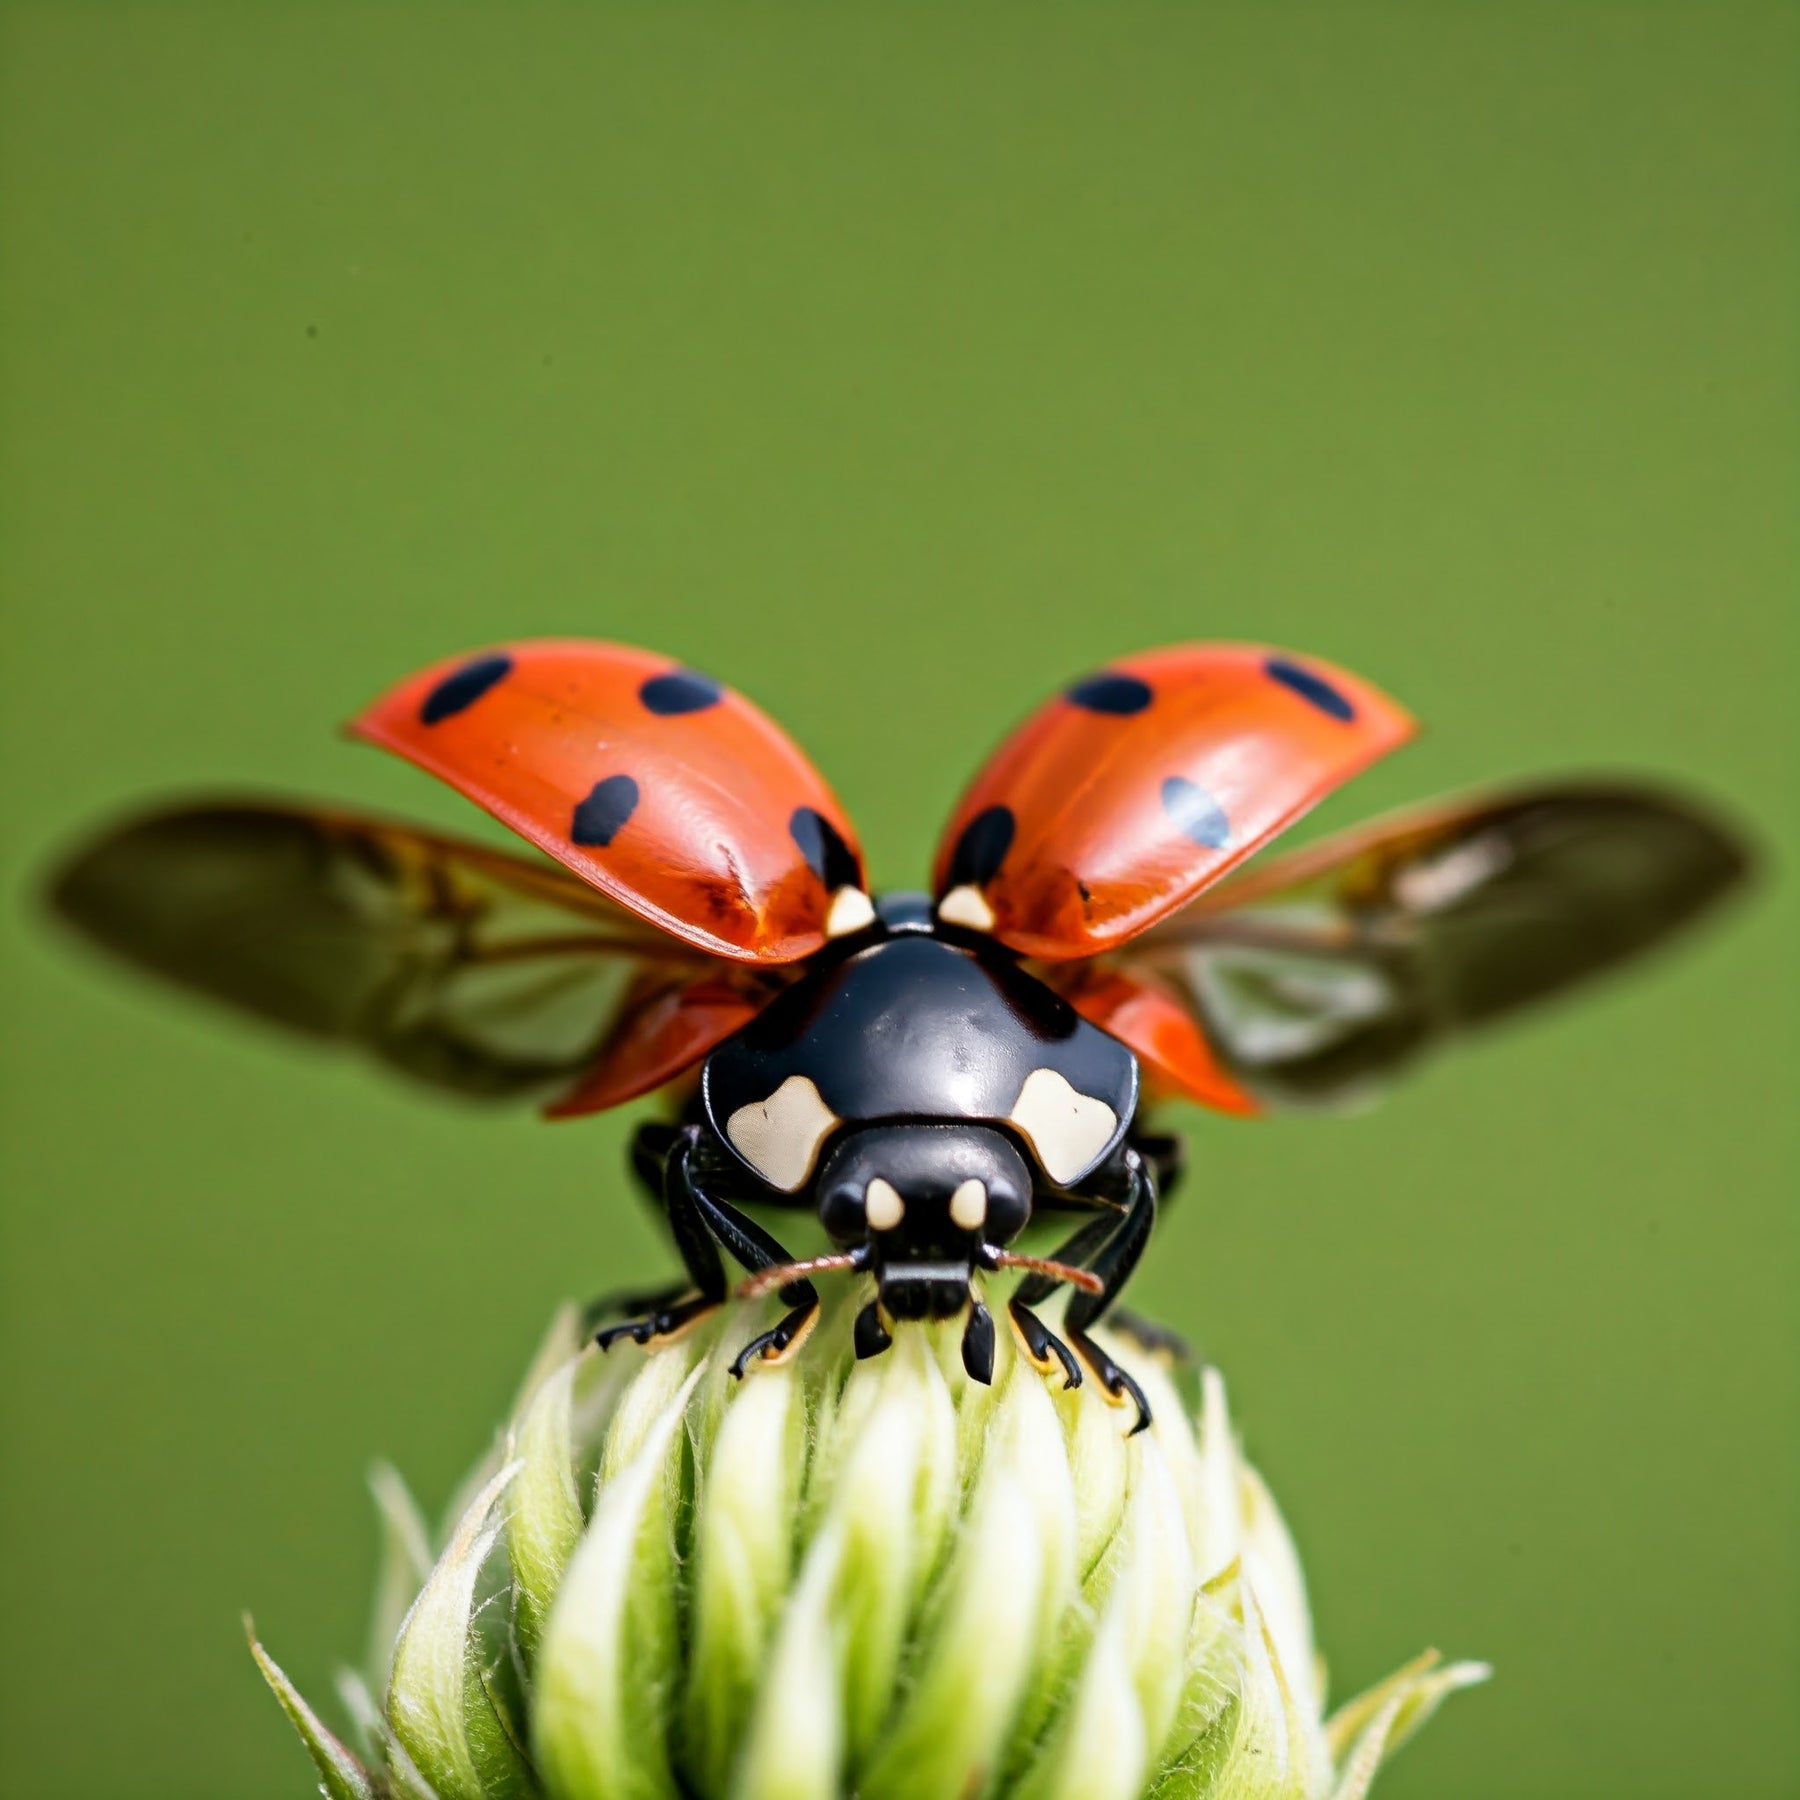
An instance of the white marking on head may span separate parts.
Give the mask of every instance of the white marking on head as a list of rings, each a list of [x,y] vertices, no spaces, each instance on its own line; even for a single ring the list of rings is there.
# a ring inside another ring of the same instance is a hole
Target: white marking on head
[[[789,1076],[768,1099],[739,1108],[726,1122],[726,1135],[745,1160],[771,1185],[784,1192],[796,1192],[810,1176],[821,1142],[839,1122],[810,1078],[797,1074]]]
[[[832,939],[865,929],[877,917],[870,897],[862,889],[846,885],[838,889],[833,895],[824,926],[825,934]]]
[[[883,1178],[877,1176],[870,1181],[865,1191],[865,1217],[870,1230],[887,1231],[895,1228],[901,1223],[905,1211],[903,1198],[893,1186]]]
[[[984,932],[992,931],[995,921],[994,911],[978,887],[966,884],[951,889],[937,905],[938,918],[949,923]]]
[[[979,1231],[986,1222],[988,1198],[984,1183],[980,1179],[971,1177],[961,1182],[952,1193],[949,1204],[949,1212],[952,1222],[964,1231]]]
[[[1079,1093],[1059,1072],[1041,1067],[1027,1077],[1009,1115],[1011,1123],[1028,1139],[1041,1165],[1053,1180],[1063,1184],[1076,1178],[1094,1162],[1118,1127],[1117,1115],[1104,1101]]]

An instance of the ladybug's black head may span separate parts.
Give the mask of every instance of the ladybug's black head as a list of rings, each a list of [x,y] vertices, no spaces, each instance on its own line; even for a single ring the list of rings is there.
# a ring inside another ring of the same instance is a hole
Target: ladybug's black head
[[[1018,1235],[1030,1217],[1032,1182],[1023,1156],[1003,1132],[988,1126],[960,1122],[873,1125],[845,1135],[825,1162],[817,1187],[821,1221],[836,1244],[862,1250],[868,1270],[876,1277],[882,1309],[893,1319],[949,1318],[969,1308],[971,1278],[977,1267],[992,1266],[981,1250],[1005,1245]]]

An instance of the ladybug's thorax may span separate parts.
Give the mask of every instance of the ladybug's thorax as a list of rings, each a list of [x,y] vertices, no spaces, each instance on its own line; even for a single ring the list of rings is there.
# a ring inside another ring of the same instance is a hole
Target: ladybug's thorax
[[[888,935],[909,934],[931,935],[934,930],[934,913],[929,896],[922,892],[899,891],[879,894],[874,901],[875,914],[880,928]]]
[[[813,1179],[829,1140],[853,1127],[881,1124],[980,1124],[1018,1141],[1029,1155],[1034,1185],[1065,1189],[1088,1175],[1122,1140],[1136,1104],[1138,1071],[1134,1056],[1000,950],[949,939],[916,918],[906,895],[882,897],[873,941],[812,970],[706,1059],[701,1085],[708,1122],[758,1176],[780,1191],[797,1194]]]

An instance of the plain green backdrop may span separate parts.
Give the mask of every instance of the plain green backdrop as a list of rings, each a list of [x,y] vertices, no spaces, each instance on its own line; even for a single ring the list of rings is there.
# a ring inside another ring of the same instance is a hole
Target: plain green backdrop
[[[0,1787],[53,1800],[298,1800],[309,1773],[241,1648],[239,1609],[315,1695],[360,1644],[375,1539],[362,1474],[386,1454],[435,1507],[479,1448],[552,1306],[670,1264],[619,1180],[626,1117],[564,1126],[468,1115],[179,1004],[81,958],[34,914],[33,883],[58,845],[138,796],[223,787],[312,792],[480,830],[455,796],[332,733],[369,694],[423,661],[509,634],[592,633],[655,645],[739,684],[792,726],[859,818],[880,881],[914,882],[957,785],[1007,722],[1069,676],[1132,648],[1199,635],[1259,637],[1347,662],[1417,709],[1428,736],[1328,805],[1323,824],[1459,785],[1541,769],[1658,770],[1724,802],[1770,849],[1775,872],[1750,903],[1655,968],[1432,1067],[1370,1117],[1251,1125],[1191,1116],[1198,1172],[1146,1266],[1137,1299],[1204,1345],[1300,1537],[1338,1694],[1432,1643],[1499,1668],[1407,1751],[1381,1791],[1408,1797],[1773,1796],[1797,1789],[1793,916],[1779,878],[1794,802],[1797,205],[1795,15],[1788,6],[991,6],[959,8],[13,6],[0,24],[0,553],[6,641]]]

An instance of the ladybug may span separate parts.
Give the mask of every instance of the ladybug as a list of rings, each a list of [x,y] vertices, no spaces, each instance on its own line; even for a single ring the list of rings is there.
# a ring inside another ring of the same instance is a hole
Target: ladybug
[[[1652,946],[1742,881],[1747,856],[1724,828],[1689,803],[1627,783],[1567,782],[1461,800],[1391,819],[1238,874],[1239,866],[1332,790],[1412,736],[1414,723],[1388,696],[1341,668],[1260,645],[1194,643],[1125,659],[1069,685],[1008,736],[956,805],[938,850],[931,893],[872,894],[848,816],[799,748],[746,698],[671,659],[608,642],[523,642],[431,666],[386,692],[349,729],[448,782],[546,854],[530,860],[330,807],[235,803],[169,808],[129,822],[78,852],[54,883],[54,906],[90,938],[146,969],[315,1038],[357,1044],[408,1075],[470,1097],[535,1098],[564,1119],[668,1089],[674,1116],[640,1126],[631,1167],[665,1218],[684,1267],[679,1285],[623,1303],[600,1344],[677,1334],[727,1299],[726,1256],[786,1310],[737,1354],[733,1372],[793,1354],[819,1316],[818,1279],[851,1273],[872,1283],[854,1326],[857,1355],[879,1354],[905,1321],[959,1319],[968,1374],[990,1381],[996,1342],[983,1276],[1020,1271],[1004,1312],[1031,1362],[1072,1387],[1091,1377],[1143,1427],[1150,1412],[1139,1384],[1092,1333],[1134,1271],[1183,1164],[1181,1143],[1148,1124],[1155,1102],[1179,1097],[1236,1115],[1360,1102],[1420,1053]],[[813,1210],[833,1249],[799,1261],[753,1215],[772,1207]],[[1072,1228],[1048,1257],[1015,1249],[1033,1222],[1061,1214]],[[1071,1290],[1057,1331],[1038,1312],[1059,1286]]]

